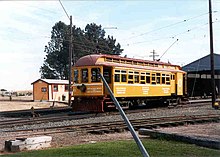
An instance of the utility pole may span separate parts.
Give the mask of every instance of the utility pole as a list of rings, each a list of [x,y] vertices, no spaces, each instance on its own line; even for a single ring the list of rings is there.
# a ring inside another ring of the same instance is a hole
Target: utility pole
[[[152,57],[153,57],[153,61],[157,60],[154,58],[159,56],[158,54],[157,56],[155,50],[151,51],[153,52],[149,52],[153,54],[149,56]]]
[[[72,58],[73,54],[72,49],[72,16],[70,16],[70,33],[69,48],[69,84],[68,89],[69,93],[67,94],[69,94],[68,105],[71,106],[71,99],[72,91],[71,93],[72,89],[71,91],[72,78],[71,80],[72,76],[72,71],[71,73],[72,69]]]
[[[213,40],[213,35],[212,20],[212,11],[211,0],[209,0],[209,23],[210,39],[210,62],[211,72],[211,76],[212,92],[212,107],[215,108],[216,98],[215,83],[215,76],[214,61],[214,55]]]

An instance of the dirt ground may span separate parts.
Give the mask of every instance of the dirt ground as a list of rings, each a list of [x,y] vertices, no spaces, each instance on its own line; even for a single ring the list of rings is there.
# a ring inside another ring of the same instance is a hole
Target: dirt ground
[[[115,133],[103,134],[98,135],[92,134],[81,135],[77,136],[73,133],[69,132],[70,133],[63,133],[51,135],[53,136],[52,145],[52,147],[60,147],[72,145],[76,145],[90,143],[104,142],[109,141],[125,140],[129,140],[132,139],[132,136],[130,132]]]
[[[164,128],[158,129],[161,131],[169,133],[175,133],[183,135],[192,136],[202,137],[220,140],[220,123],[206,123],[208,124],[203,124],[191,125],[181,126],[168,128]]]
[[[93,134],[77,136],[72,133],[68,133],[62,134],[64,133],[52,135],[53,136],[52,145],[54,147],[60,147],[64,146],[80,144],[89,143],[94,143],[102,141],[110,141],[123,140],[127,140],[132,139],[132,136],[130,132],[126,131],[127,132],[118,133],[114,133],[98,135],[91,135]],[[191,125],[185,126],[166,128],[157,129],[164,132],[175,133],[182,135],[184,135],[202,137],[220,140],[220,123],[211,123],[207,124]],[[139,135],[137,131],[138,136],[142,139],[143,138],[148,138],[148,136],[143,135]]]
[[[4,97],[0,96],[0,112],[5,111],[22,110],[31,109],[31,107],[34,107],[35,109],[42,108],[48,108],[53,105],[53,102],[35,102],[31,100],[33,100],[32,96],[24,96],[16,97],[12,97],[12,98],[11,102],[9,97]],[[67,106],[66,104],[62,103],[55,102],[54,107],[63,107]]]

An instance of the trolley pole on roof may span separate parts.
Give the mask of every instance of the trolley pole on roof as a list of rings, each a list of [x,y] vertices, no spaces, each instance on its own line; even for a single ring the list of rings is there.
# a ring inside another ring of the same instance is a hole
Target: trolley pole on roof
[[[149,52],[153,54],[149,56],[152,57],[153,57],[153,61],[157,60],[154,58],[159,56],[158,54],[157,56],[155,50],[151,51],[153,52]]]
[[[124,112],[116,98],[115,99],[114,95],[111,90],[105,79],[101,73],[99,72],[100,75],[103,82],[109,93],[111,97],[114,102],[115,105],[119,111],[120,114],[124,120],[130,131],[132,135],[140,150],[143,156],[144,157],[149,157],[149,155],[146,150],[141,141],[137,135],[132,125]]]
[[[212,105],[213,109],[215,107],[216,99],[215,83],[215,76],[214,61],[214,55],[213,40],[213,34],[212,19],[212,11],[211,0],[209,0],[209,23],[210,39],[210,62],[211,72],[211,76],[212,92]]]
[[[72,16],[70,16],[70,38],[69,43],[70,41],[69,46],[69,82],[68,91],[69,91],[68,95],[69,93],[68,98],[68,105],[71,106],[71,93],[72,95],[71,90],[71,84],[72,80],[71,82],[72,78],[71,80],[72,76],[72,71],[71,73],[72,67]]]

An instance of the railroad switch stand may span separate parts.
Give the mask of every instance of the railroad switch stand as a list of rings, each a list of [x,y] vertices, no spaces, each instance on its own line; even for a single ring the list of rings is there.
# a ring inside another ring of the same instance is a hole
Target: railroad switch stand
[[[37,113],[35,113],[33,105],[31,108],[31,112],[33,119],[35,117],[39,117],[39,114]]]

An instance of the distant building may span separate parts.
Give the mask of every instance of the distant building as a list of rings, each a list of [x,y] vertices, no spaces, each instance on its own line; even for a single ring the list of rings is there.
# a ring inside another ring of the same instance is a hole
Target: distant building
[[[36,101],[68,101],[68,88],[69,82],[68,80],[64,80],[48,79],[38,79],[32,83],[33,87],[33,100]]]
[[[9,92],[5,89],[1,89],[0,92],[1,90],[1,96],[10,96],[11,94],[11,92]]]
[[[212,90],[211,75],[210,56],[211,55],[207,55],[207,56],[201,58],[197,60],[182,67],[183,70],[187,72],[187,86],[188,94],[190,97],[199,96],[211,96],[212,94]],[[219,54],[214,54],[214,59],[215,79],[215,84],[216,94],[220,96],[220,56]]]

